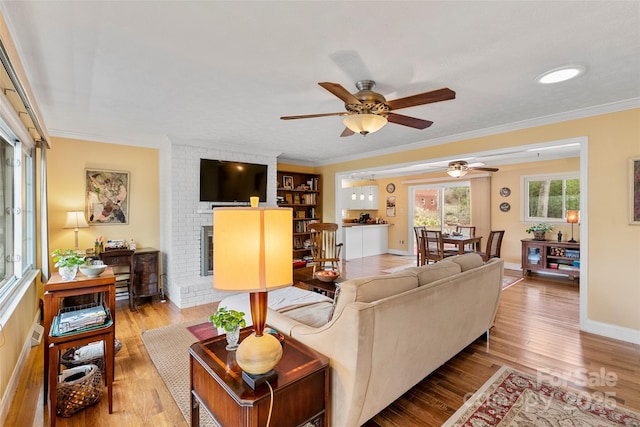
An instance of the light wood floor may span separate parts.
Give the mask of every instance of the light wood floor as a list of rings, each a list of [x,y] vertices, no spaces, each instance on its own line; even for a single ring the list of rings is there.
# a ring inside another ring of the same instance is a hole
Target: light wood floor
[[[579,332],[578,324],[578,283],[568,279],[533,276],[504,291],[497,317],[489,342],[479,339],[414,387],[367,423],[367,427],[386,427],[439,426],[502,365],[507,365],[535,375],[566,375],[568,386],[587,391],[595,397],[606,392],[612,393],[619,405],[640,412],[640,346]],[[172,303],[153,302],[140,305],[137,312],[130,312],[126,300],[118,303],[116,336],[124,345],[116,357],[113,414],[109,415],[106,396],[96,405],[67,418],[58,417],[57,426],[177,426],[184,427],[188,425],[152,364],[140,337],[141,331],[206,317],[215,310],[215,303],[179,311]],[[43,345],[32,349],[28,359],[28,367],[21,375],[19,387],[11,405],[5,426],[35,427],[46,426],[49,422],[43,401]],[[347,262],[342,274],[348,278],[360,277],[412,262],[414,258],[386,255]],[[582,380],[602,372],[618,376],[612,386],[581,387]]]

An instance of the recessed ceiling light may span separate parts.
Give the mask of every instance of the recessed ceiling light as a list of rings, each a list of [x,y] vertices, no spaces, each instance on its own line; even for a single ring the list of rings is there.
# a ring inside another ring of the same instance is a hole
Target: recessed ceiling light
[[[561,82],[577,77],[583,74],[586,70],[585,66],[577,65],[572,65],[568,66],[565,66],[548,71],[538,76],[536,79],[539,83],[545,84],[549,84]]]

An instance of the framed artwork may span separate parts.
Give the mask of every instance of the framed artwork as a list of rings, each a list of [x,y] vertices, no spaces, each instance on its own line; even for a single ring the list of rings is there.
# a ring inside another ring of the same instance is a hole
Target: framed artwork
[[[394,196],[387,196],[386,201],[386,215],[389,217],[395,217],[395,213],[396,197]]]
[[[629,223],[633,225],[640,225],[640,157],[629,158],[629,185],[628,183],[629,191]]]
[[[292,186],[294,185],[293,180],[293,176],[283,176],[283,188],[286,189],[291,189],[295,188]]]
[[[99,224],[103,225],[114,224],[129,224],[129,172],[103,170],[89,169],[85,169],[85,194],[87,218],[89,224]]]

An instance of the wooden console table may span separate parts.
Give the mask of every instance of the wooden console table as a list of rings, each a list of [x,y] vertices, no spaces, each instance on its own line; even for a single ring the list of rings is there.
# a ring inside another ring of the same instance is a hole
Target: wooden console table
[[[265,384],[254,390],[243,382],[240,369],[235,359],[235,351],[226,351],[226,335],[195,343],[190,347],[191,399],[191,427],[199,427],[200,405],[223,427],[265,426],[269,415],[271,398],[269,387]],[[273,405],[271,417],[271,425],[281,427],[328,427],[329,415],[327,408],[329,384],[329,362],[328,358],[290,337],[286,336],[283,342],[283,356],[275,369],[279,376],[273,384]],[[253,332],[251,327],[241,330],[241,340]]]
[[[567,275],[571,279],[579,278],[580,274],[580,245],[578,242],[574,243],[545,240],[522,239],[522,269],[523,277],[532,271],[541,271],[550,273]]]

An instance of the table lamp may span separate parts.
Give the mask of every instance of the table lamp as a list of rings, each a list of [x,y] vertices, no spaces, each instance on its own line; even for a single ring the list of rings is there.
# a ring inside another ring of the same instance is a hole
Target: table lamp
[[[242,341],[236,351],[236,361],[242,370],[243,380],[253,388],[277,376],[274,368],[282,356],[282,345],[273,335],[264,333],[268,304],[268,291],[292,285],[292,224],[293,216],[291,208],[257,207],[258,197],[252,198],[250,207],[222,207],[213,209],[213,277],[215,289],[239,292],[249,292],[250,303],[254,332]]]
[[[74,228],[75,238],[75,251],[78,252],[79,250],[78,236],[79,228],[88,228],[89,226],[82,211],[68,211],[67,214],[66,223],[63,228],[68,229]]]
[[[568,242],[572,243],[576,243],[576,240],[574,240],[573,228],[573,224],[578,223],[579,221],[579,211],[577,210],[568,210],[567,213],[566,219],[567,223],[571,223],[571,229],[572,231],[571,238]]]

